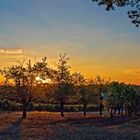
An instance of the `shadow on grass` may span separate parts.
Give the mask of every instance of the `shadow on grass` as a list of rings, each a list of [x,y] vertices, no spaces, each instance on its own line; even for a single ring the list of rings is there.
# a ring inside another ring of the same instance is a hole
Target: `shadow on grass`
[[[6,129],[1,131],[0,134],[0,140],[17,140],[22,139],[22,135],[21,124],[22,120],[20,117],[17,121],[16,119],[16,122],[12,123],[10,127],[6,128]]]
[[[130,120],[130,118],[125,117],[121,118],[111,119],[105,119],[102,117],[96,117],[92,118],[94,117],[82,118],[78,119],[80,118],[65,117],[65,118],[64,120],[54,121],[49,124],[55,125],[60,124],[66,124],[79,126],[78,125],[82,126],[80,125],[87,126],[106,126],[117,125],[122,124]]]

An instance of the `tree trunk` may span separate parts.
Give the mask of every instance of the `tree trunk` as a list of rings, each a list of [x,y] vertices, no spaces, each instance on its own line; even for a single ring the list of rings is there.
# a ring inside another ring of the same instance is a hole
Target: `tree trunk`
[[[85,117],[86,115],[86,103],[84,103],[83,106],[83,111]]]
[[[23,111],[22,117],[24,120],[27,116],[27,107],[26,103],[23,103],[23,108],[22,112]]]
[[[103,105],[101,101],[100,106],[100,115],[102,115],[102,113]]]
[[[64,117],[64,105],[63,101],[60,101],[60,106],[61,116]]]
[[[111,108],[110,113],[110,118],[113,118],[113,108]]]
[[[121,110],[120,105],[118,108],[118,118],[120,116]]]

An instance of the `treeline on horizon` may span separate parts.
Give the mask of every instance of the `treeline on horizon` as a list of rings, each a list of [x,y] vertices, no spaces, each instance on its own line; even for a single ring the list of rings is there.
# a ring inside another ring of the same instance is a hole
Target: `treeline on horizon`
[[[59,56],[57,65],[57,69],[52,68],[48,66],[47,58],[45,57],[40,61],[39,61],[34,64],[29,60],[25,65],[23,61],[17,61],[17,64],[0,70],[0,73],[5,77],[4,84],[0,86],[0,110],[6,110],[23,111],[22,118],[25,119],[27,115],[27,111],[31,110],[46,111],[60,111],[62,117],[64,117],[64,111],[83,111],[83,114],[86,115],[88,111],[99,111],[100,115],[104,114],[107,117],[112,118],[116,116],[138,116],[140,109],[140,89],[136,86],[114,81],[110,81],[110,79],[106,79],[98,75],[93,79],[86,79],[81,73],[77,72],[71,73],[71,68],[69,64],[69,59],[66,54]],[[12,80],[13,85],[9,84]]]

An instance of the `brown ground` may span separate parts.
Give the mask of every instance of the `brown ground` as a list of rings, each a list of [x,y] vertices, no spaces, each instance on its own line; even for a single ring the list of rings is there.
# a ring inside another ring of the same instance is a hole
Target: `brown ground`
[[[61,117],[59,113],[41,112],[32,112],[28,113],[28,115],[27,119],[23,120],[21,118],[21,113],[19,112],[1,112],[0,115],[0,140],[125,140],[140,140],[140,119],[128,121],[128,119],[114,120],[110,121],[112,120],[107,121],[100,117],[99,115],[95,114],[89,114],[85,117],[80,113],[66,113],[66,114],[64,118]]]

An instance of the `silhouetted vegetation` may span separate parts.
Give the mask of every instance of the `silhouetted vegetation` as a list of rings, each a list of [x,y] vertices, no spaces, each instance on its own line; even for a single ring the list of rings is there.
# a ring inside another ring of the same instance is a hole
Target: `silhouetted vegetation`
[[[51,111],[60,112],[62,117],[64,117],[64,112],[82,112],[86,116],[88,111],[99,111],[100,116],[105,116],[105,118],[112,118],[128,116],[131,117],[135,117],[139,115],[140,107],[140,91],[138,86],[130,85],[123,83],[116,82],[114,81],[110,82],[110,78],[106,79],[98,75],[92,80],[86,79],[81,73],[77,72],[72,73],[68,64],[69,60],[66,54],[64,55],[60,55],[56,69],[49,67],[47,61],[46,57],[32,65],[30,60],[27,64],[18,62],[18,64],[5,69],[1,70],[1,74],[5,77],[4,85],[1,85],[0,90],[0,111],[22,111],[23,113],[22,118],[26,118],[26,111]]]
[[[132,23],[136,25],[136,27],[139,27],[140,23],[140,1],[138,0],[93,0],[91,1],[96,2],[100,7],[100,5],[104,5],[106,10],[108,11],[113,10],[115,10],[115,7],[126,7],[130,8],[130,9],[127,14],[128,14],[128,16],[131,20]]]
[[[14,91],[17,97],[17,99],[22,105],[23,115],[23,119],[27,117],[26,116],[27,108],[30,102],[35,98],[36,90],[36,86],[38,81],[36,80],[36,76],[39,75],[41,75],[46,72],[46,68],[47,64],[46,62],[46,58],[44,58],[43,57],[42,62],[38,62],[32,66],[30,59],[29,61],[24,67],[24,63],[22,62],[18,62],[18,64],[14,66],[8,67],[10,68],[5,69],[2,71],[1,72],[4,76],[6,79],[6,85],[8,84],[8,80],[12,80],[13,84],[14,84],[13,86],[15,91]]]

